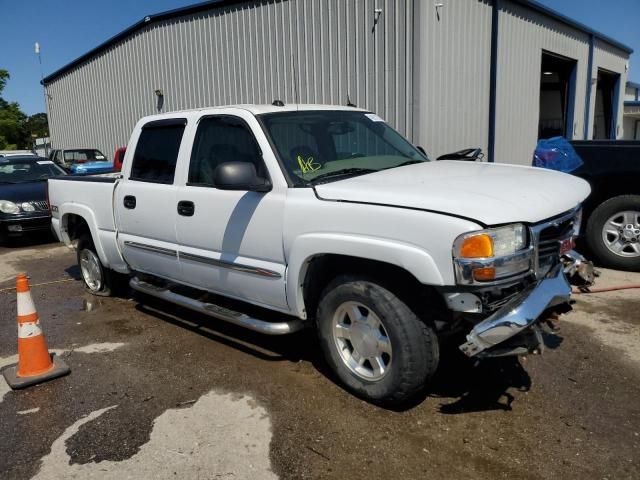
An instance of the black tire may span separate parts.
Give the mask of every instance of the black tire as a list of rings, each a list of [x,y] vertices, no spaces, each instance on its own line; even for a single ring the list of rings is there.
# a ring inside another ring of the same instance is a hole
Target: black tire
[[[415,315],[413,311],[392,292],[375,281],[364,277],[352,276],[340,276],[330,283],[323,291],[317,313],[317,328],[320,344],[326,360],[330,368],[347,389],[359,396],[374,403],[389,405],[398,405],[406,402],[423,391],[428,381],[436,371],[439,359],[439,347],[437,337],[433,329]],[[392,356],[386,372],[382,378],[375,381],[370,381],[359,376],[348,367],[342,357],[333,334],[333,318],[338,308],[346,302],[357,302],[374,312],[381,321],[391,344]]]
[[[87,234],[79,239],[77,247],[77,260],[81,275],[82,280],[85,290],[94,295],[99,296],[111,296],[114,277],[113,272],[105,267],[104,266],[99,259],[91,236]],[[82,272],[81,257],[83,250],[86,250],[95,255],[98,260],[98,266],[102,279],[100,285],[96,288],[92,288],[87,282]]]
[[[636,256],[622,256],[615,253],[608,248],[603,239],[602,234],[604,228],[607,221],[618,212],[629,211],[635,211],[640,212],[640,195],[622,195],[609,199],[602,203],[596,208],[588,219],[586,231],[586,239],[589,248],[597,260],[605,267],[630,271],[640,271],[640,255]]]

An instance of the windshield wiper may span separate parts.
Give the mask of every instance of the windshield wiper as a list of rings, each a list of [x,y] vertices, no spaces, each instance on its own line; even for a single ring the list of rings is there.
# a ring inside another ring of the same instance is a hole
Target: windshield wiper
[[[366,168],[345,168],[334,171],[325,173],[318,176],[310,180],[311,185],[318,183],[319,180],[323,180],[335,177],[351,175],[377,172],[378,170]]]

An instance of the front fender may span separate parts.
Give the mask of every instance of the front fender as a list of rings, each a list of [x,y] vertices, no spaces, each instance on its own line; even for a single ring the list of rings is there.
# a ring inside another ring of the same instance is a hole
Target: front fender
[[[352,235],[326,233],[304,234],[296,239],[292,245],[288,262],[286,283],[288,303],[292,311],[302,318],[306,318],[302,284],[304,280],[309,263],[315,256],[326,254],[335,254],[374,260],[391,264],[399,267],[409,272],[421,283],[431,285],[444,285],[444,279],[434,260],[428,252],[414,245],[386,239]]]

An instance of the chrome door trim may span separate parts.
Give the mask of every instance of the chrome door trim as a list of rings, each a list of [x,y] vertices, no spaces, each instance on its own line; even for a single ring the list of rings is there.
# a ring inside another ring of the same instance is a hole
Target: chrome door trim
[[[126,246],[164,255],[168,256],[177,257],[177,251],[160,247],[144,244],[139,243],[131,241],[125,241],[124,244]]]
[[[242,272],[272,278],[280,278],[283,276],[279,273],[271,270],[249,266],[247,265],[224,261],[198,255],[196,255],[180,251],[178,254],[180,259],[191,261]]]

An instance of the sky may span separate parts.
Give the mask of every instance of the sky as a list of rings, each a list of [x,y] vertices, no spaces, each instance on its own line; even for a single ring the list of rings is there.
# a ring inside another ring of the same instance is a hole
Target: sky
[[[42,88],[40,84],[41,69],[34,51],[34,44],[37,40],[41,46],[42,72],[46,76],[148,15],[196,3],[200,0],[0,0],[0,69],[7,69],[12,74],[3,95],[6,100],[18,102],[25,113],[31,114],[44,111],[44,101]],[[538,0],[544,4],[634,49],[630,62],[629,80],[640,83],[640,0]]]

